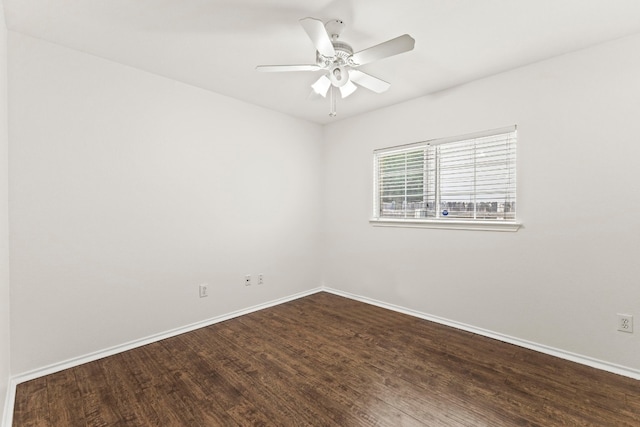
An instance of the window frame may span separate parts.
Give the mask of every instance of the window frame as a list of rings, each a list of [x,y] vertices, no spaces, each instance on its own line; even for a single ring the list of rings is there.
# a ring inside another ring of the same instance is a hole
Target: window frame
[[[381,154],[389,155],[395,152],[401,153],[408,152],[413,149],[417,150],[432,146],[469,140],[511,133],[516,133],[516,148],[517,146],[517,125],[489,130],[462,135],[435,139],[373,150],[373,215],[370,219],[370,223],[374,226],[391,227],[426,228],[455,229],[493,231],[517,231],[522,225],[519,221],[517,208],[514,220],[486,219],[426,218],[399,218],[381,217],[380,215],[379,158]],[[433,184],[437,193],[434,198],[439,200],[440,190],[436,181]],[[516,157],[516,171],[517,176],[517,154]],[[436,207],[437,212],[440,207]]]

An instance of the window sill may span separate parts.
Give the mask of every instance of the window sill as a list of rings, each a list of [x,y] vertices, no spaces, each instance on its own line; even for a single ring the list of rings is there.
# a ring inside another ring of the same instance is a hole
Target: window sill
[[[369,220],[373,226],[386,227],[424,228],[447,229],[472,230],[489,231],[501,231],[516,232],[523,225],[515,222],[481,221],[467,221],[445,220],[405,219],[395,219],[383,218],[381,219],[373,218]]]

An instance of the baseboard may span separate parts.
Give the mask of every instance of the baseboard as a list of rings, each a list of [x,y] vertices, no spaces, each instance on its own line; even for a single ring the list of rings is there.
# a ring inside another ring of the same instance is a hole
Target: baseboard
[[[635,369],[615,364],[540,344],[502,334],[436,316],[427,314],[410,309],[342,291],[325,286],[323,286],[322,291],[380,307],[412,316],[466,331],[539,352],[609,372],[638,380],[640,380],[640,370]]]
[[[0,425],[3,427],[12,427],[13,418],[13,414],[15,399],[15,395],[17,383],[13,379],[9,379],[8,384],[7,392],[5,398],[3,416]]]
[[[13,395],[12,399],[15,399],[15,388],[18,384],[83,364],[149,344],[221,322],[247,314],[291,301],[323,291],[320,287],[273,300],[244,309],[222,315],[150,336],[119,345],[88,354],[56,363],[12,377],[11,381],[13,388]],[[8,407],[13,409],[13,402],[7,402]],[[10,424],[4,424],[4,427],[10,427]]]

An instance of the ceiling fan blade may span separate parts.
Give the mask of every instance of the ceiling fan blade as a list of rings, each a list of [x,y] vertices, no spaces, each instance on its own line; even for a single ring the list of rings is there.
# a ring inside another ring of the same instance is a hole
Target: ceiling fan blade
[[[331,85],[331,81],[329,79],[326,75],[323,75],[313,84],[311,86],[314,92],[319,95],[325,98]]]
[[[377,93],[382,93],[389,89],[390,83],[387,82],[375,77],[361,71],[353,69],[349,71],[350,80],[365,88]]]
[[[381,59],[409,51],[414,49],[415,41],[408,33],[364,50],[354,53],[350,58],[354,66],[362,65]]]
[[[261,65],[256,67],[256,71],[269,72],[280,72],[303,71],[316,71],[321,69],[321,67],[314,65]]]
[[[320,54],[326,57],[334,57],[336,53],[330,38],[326,30],[323,22],[317,19],[308,17],[299,21]]]
[[[343,99],[347,97],[353,93],[357,88],[357,86],[350,81],[347,81],[347,83],[339,88],[340,90],[341,96]]]

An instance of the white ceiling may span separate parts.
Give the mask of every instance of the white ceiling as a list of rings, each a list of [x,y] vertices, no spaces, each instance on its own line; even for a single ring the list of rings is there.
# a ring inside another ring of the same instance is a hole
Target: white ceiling
[[[605,41],[640,32],[640,1],[635,0],[234,0],[3,0],[8,29],[36,37],[202,88],[322,124],[400,102]],[[391,83],[391,88],[383,94],[375,94],[362,88],[345,100],[338,100],[338,118],[328,117],[328,99],[309,100],[310,86],[319,76],[318,72],[258,73],[254,66],[261,64],[297,64],[314,63],[316,50],[297,20],[312,16],[325,21],[337,18],[348,24],[341,37],[357,51],[406,33],[416,39],[416,50],[362,66],[362,70]]]

